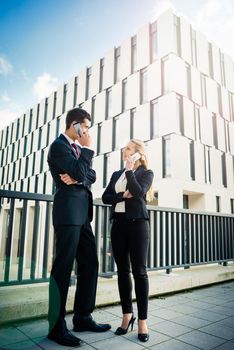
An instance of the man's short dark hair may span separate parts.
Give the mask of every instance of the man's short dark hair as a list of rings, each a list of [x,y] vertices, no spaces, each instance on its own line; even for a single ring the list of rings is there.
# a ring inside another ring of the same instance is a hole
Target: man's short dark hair
[[[81,123],[86,119],[87,119],[90,121],[91,121],[91,117],[89,113],[83,109],[79,108],[75,108],[71,110],[70,109],[67,113],[66,120],[66,130],[70,128],[71,124],[75,121]]]

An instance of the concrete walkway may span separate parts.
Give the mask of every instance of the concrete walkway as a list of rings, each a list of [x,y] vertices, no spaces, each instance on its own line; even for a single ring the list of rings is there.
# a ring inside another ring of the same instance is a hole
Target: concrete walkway
[[[150,334],[150,340],[146,343],[140,343],[137,339],[137,326],[135,325],[133,331],[124,336],[115,336],[114,331],[121,321],[121,307],[118,305],[100,308],[95,310],[93,314],[96,321],[101,322],[109,322],[112,326],[111,331],[99,334],[90,332],[74,333],[84,341],[83,345],[78,348],[85,350],[97,349],[106,350],[156,349],[157,350],[188,350],[203,349],[230,350],[234,350],[234,281],[230,281],[224,283],[218,284],[208,287],[192,290],[171,295],[165,297],[161,296],[149,300],[149,318],[148,322]],[[49,350],[62,349],[64,350],[69,349],[46,339],[47,329],[47,323],[46,319],[41,319],[24,322],[15,323],[10,326],[1,327],[0,332],[0,349],[26,349],[37,350],[44,349]],[[69,329],[72,327],[72,315],[70,314],[66,318]],[[134,309],[136,314],[136,304],[134,304]]]

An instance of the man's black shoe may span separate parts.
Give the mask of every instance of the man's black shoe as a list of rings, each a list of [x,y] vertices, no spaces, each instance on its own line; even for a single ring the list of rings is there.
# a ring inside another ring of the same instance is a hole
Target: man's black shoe
[[[111,329],[111,325],[109,324],[99,324],[94,321],[91,315],[87,317],[81,318],[74,317],[73,320],[74,328],[73,326],[73,331],[78,332],[86,331],[99,332],[103,332],[107,331]]]
[[[67,346],[70,347],[76,347],[80,345],[82,341],[67,330],[64,331],[60,333],[58,332],[50,332],[47,337],[50,340],[52,340],[61,345]]]

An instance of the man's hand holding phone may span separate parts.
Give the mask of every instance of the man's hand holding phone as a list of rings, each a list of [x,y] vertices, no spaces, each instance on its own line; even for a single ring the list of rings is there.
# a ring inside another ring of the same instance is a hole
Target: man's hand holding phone
[[[91,137],[89,133],[88,129],[84,131],[82,127],[81,123],[77,123],[73,125],[75,126],[74,127],[77,135],[77,139],[81,146],[83,146],[90,147],[91,143]]]

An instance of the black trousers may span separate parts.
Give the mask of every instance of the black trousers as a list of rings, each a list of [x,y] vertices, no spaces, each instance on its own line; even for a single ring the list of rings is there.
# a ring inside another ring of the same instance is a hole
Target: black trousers
[[[123,314],[132,312],[132,282],[130,272],[131,272],[130,265],[132,266],[132,272],[135,282],[135,290],[138,312],[138,318],[142,320],[147,319],[148,303],[148,293],[149,289],[148,276],[146,270],[146,264],[149,242],[149,224],[147,220],[127,220],[124,214],[116,214],[115,218],[113,221],[111,232],[111,238],[113,254],[117,267],[119,291]]]
[[[56,326],[60,327],[63,324],[66,311],[65,309],[70,280],[71,273],[75,258],[77,262],[77,281],[74,305],[74,311],[77,316],[84,317],[92,313],[95,306],[95,304],[98,270],[98,262],[95,239],[89,220],[83,226],[76,226],[60,225],[55,227],[56,249],[56,256],[53,264],[50,278],[49,293],[49,309],[48,318],[51,331]]]

